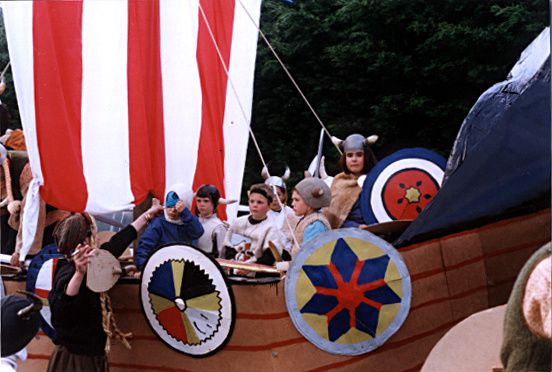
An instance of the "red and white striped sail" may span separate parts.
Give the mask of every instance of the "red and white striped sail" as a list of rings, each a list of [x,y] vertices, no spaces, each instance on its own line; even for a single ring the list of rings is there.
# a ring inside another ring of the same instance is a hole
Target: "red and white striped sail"
[[[144,200],[149,192],[162,199],[166,189],[176,182],[184,183],[195,189],[205,182],[218,187],[223,196],[239,199],[245,163],[252,98],[255,61],[261,0],[73,0],[69,1],[2,2],[15,86],[32,169],[44,201],[61,209],[99,213],[128,209]],[[235,95],[208,28],[210,28],[235,87]],[[238,207],[229,205],[228,218],[236,215]],[[242,113],[239,104],[244,108],[247,118]]]

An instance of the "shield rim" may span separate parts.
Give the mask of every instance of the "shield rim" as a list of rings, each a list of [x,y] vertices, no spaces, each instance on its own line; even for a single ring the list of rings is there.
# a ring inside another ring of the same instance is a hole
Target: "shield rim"
[[[367,353],[381,346],[394,334],[401,328],[409,313],[412,293],[411,280],[407,267],[398,251],[392,245],[373,234],[354,228],[346,228],[329,231],[321,234],[312,239],[303,247],[292,261],[286,278],[285,289],[286,306],[292,322],[299,333],[315,346],[322,350],[333,354],[354,356]],[[399,311],[387,329],[380,335],[371,340],[355,343],[339,344],[320,337],[301,316],[296,301],[296,288],[299,271],[308,257],[315,251],[324,245],[340,238],[356,238],[364,240],[376,245],[393,260],[402,279],[402,288],[403,292]]]
[[[446,168],[446,159],[439,154],[431,150],[423,148],[407,148],[398,151],[380,160],[368,173],[364,182],[360,196],[360,206],[363,219],[366,224],[372,224],[393,221],[393,219],[382,221],[378,220],[371,204],[373,188],[380,175],[392,164],[399,161],[415,158],[433,163],[444,172]],[[432,176],[429,172],[425,172]],[[442,185],[442,179],[440,185]]]
[[[46,258],[43,259],[38,270],[27,270],[26,289],[28,291],[34,293],[36,288],[36,283],[40,271],[46,262],[55,258],[63,259],[65,257],[58,250],[55,244],[52,243],[45,246],[39,252],[31,261],[28,268],[31,268],[34,262],[38,262],[40,256]],[[43,316],[42,311],[39,312],[40,318],[40,327],[43,331],[51,340],[55,340],[57,335],[54,327],[49,324],[47,320]],[[50,308],[49,299],[49,295],[48,298],[48,305]],[[29,271],[33,274],[29,277]],[[29,278],[32,278],[32,283],[30,282]]]
[[[213,355],[222,349],[229,341],[234,331],[236,316],[236,310],[234,294],[228,279],[220,266],[213,257],[210,256],[196,247],[182,243],[170,243],[159,246],[148,258],[144,266],[144,269],[140,278],[139,292],[140,304],[144,317],[151,330],[161,342],[176,352],[195,358],[204,358]],[[164,339],[156,330],[150,321],[144,305],[144,292],[147,292],[147,286],[144,288],[144,273],[150,261],[158,252],[165,248],[169,248],[171,247],[184,247],[198,253],[209,260],[214,264],[220,274],[227,289],[230,303],[230,326],[228,332],[223,341],[212,350],[203,354],[193,354],[177,348]]]

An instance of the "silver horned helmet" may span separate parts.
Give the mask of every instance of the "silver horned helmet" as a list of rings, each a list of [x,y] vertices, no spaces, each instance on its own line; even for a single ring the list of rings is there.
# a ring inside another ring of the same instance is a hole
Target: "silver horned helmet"
[[[353,151],[363,150],[367,146],[371,146],[376,143],[378,139],[378,135],[372,135],[368,137],[365,137],[359,134],[350,134],[344,141],[336,137],[332,136],[332,142],[336,145],[345,153]]]
[[[287,181],[290,175],[290,169],[288,165],[286,165],[286,169],[284,173],[281,177],[275,176],[270,176],[269,178],[269,174],[266,166],[264,166],[261,172],[262,178],[266,180],[263,182],[267,185],[272,186],[276,186],[284,190],[286,190],[286,186],[285,181]]]

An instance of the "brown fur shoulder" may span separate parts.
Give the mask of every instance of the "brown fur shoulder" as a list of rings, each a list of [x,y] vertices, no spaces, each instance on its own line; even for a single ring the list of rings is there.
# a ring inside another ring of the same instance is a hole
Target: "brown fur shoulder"
[[[330,224],[333,229],[339,228],[347,217],[358,198],[361,192],[361,189],[357,182],[357,177],[353,175],[342,172],[334,177],[331,187],[331,192],[332,198],[330,206],[325,209],[324,213]]]

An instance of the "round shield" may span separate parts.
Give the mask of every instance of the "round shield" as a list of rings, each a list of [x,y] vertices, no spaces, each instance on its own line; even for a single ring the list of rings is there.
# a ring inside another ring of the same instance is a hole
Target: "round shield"
[[[42,300],[43,306],[40,311],[41,321],[41,327],[45,334],[51,339],[55,339],[55,331],[51,322],[51,313],[48,298],[49,293],[52,289],[55,270],[58,260],[64,258],[62,254],[58,252],[57,248],[53,243],[46,246],[34,257],[30,263],[27,274],[26,290],[35,294]]]
[[[390,244],[368,232],[357,229],[339,229],[324,233],[310,240],[299,252],[292,262],[285,283],[286,304],[292,320],[298,331],[314,345],[327,352],[345,355],[359,355],[370,351],[380,346],[399,329],[406,318],[410,307],[411,289],[410,277],[401,256]]]
[[[142,274],[140,292],[142,308],[151,328],[165,344],[178,351],[188,355],[197,357],[209,355],[220,349],[230,338],[235,321],[235,310],[232,290],[227,284],[223,273],[215,260],[199,250],[187,245],[168,245],[158,250],[148,259]]]
[[[122,272],[118,259],[113,256],[109,251],[102,249],[98,249],[92,257],[87,269],[87,274],[86,283],[88,288],[94,292],[100,293],[102,292],[106,292],[112,288],[117,282]]]
[[[446,159],[431,150],[419,148],[411,148],[398,151],[378,162],[369,172],[363,185],[360,198],[362,215],[366,224],[370,224],[395,220],[413,220],[434,197],[441,185],[446,165]]]

